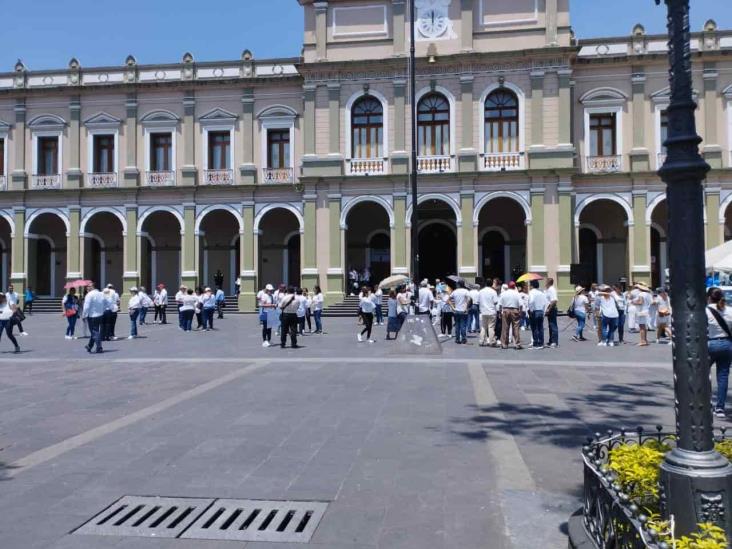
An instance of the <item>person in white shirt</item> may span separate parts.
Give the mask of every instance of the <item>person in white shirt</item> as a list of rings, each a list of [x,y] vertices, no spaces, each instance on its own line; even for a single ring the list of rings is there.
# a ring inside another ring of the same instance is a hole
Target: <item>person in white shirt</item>
[[[267,347],[271,346],[272,330],[273,326],[279,323],[278,308],[273,296],[274,287],[268,283],[265,288],[258,293],[258,301],[260,309],[260,321],[262,325],[262,337],[263,341],[262,346]]]
[[[178,312],[179,328],[184,331],[184,319],[181,310],[184,298],[187,294],[188,287],[181,285],[178,292],[175,295],[175,301],[177,306]]]
[[[491,285],[487,285],[479,291],[477,300],[481,317],[481,328],[479,340],[479,345],[484,346],[489,345],[494,347],[497,346],[495,329],[497,312],[498,296],[497,292]]]
[[[322,314],[324,302],[324,297],[321,289],[318,285],[314,287],[313,305],[312,305],[316,328],[315,334],[323,334],[322,325]]]
[[[383,299],[383,291],[381,288],[377,288],[374,293],[376,299],[376,303],[375,316],[376,325],[383,325],[383,309],[382,305]]]
[[[615,300],[619,315],[618,318],[618,326],[617,330],[618,336],[618,342],[620,345],[624,344],[624,331],[626,319],[627,303],[625,294],[622,290],[622,286],[619,284],[614,284],[612,295]]]
[[[410,298],[408,293],[405,287],[401,287],[398,291],[397,296],[397,316],[399,320],[399,327],[400,329],[409,313],[410,305]]]
[[[421,282],[420,287],[418,293],[418,310],[419,314],[429,314],[431,308],[432,302],[434,298],[432,292],[429,288],[429,283],[426,279]]]
[[[513,333],[513,341],[516,349],[521,349],[519,324],[521,305],[521,297],[516,289],[516,285],[514,281],[510,281],[506,290],[502,291],[499,300],[499,305],[501,310],[502,322],[501,347],[507,350],[509,342],[509,332]]]
[[[531,288],[528,295],[527,312],[532,333],[532,344],[531,348],[536,349],[540,349],[544,347],[544,331],[543,326],[544,314],[548,307],[547,297],[545,293],[539,289],[539,281],[532,281],[530,284]]]
[[[23,329],[20,305],[20,298],[18,293],[14,291],[14,287],[12,284],[8,286],[8,290],[5,296],[8,304],[13,310],[13,315],[9,324],[11,332],[14,325],[17,325],[21,336],[28,336],[28,333]]]
[[[547,320],[549,335],[549,348],[557,348],[559,344],[559,334],[557,318],[558,310],[558,296],[553,278],[547,278],[545,284],[545,289],[544,291],[547,302],[547,307],[545,313],[545,317]]]
[[[467,344],[468,312],[470,301],[470,296],[469,292],[465,287],[464,280],[458,280],[456,289],[452,292],[449,299],[454,312],[455,322],[455,340],[456,344]]]
[[[13,304],[14,305],[9,304],[6,295],[0,293],[0,339],[4,331],[14,346],[14,353],[20,353],[20,348],[16,339],[12,333],[12,318],[17,305]]]
[[[214,319],[214,314],[216,310],[216,298],[210,287],[207,287],[201,297],[201,308],[203,316],[203,327],[204,331],[211,331],[214,327],[213,321]]]
[[[192,331],[192,322],[198,302],[198,298],[194,293],[193,289],[187,289],[180,300],[180,313],[183,319],[182,330],[188,332]]]
[[[296,313],[297,317],[297,327],[299,335],[304,335],[307,299],[302,288],[296,288],[296,300],[298,304],[298,308]]]
[[[650,289],[642,283],[637,283],[636,288],[638,292],[635,304],[637,308],[636,315],[636,320],[639,326],[640,336],[640,342],[637,346],[649,346],[648,339],[647,340],[649,318],[652,301],[652,295]]]
[[[376,306],[376,299],[369,289],[365,288],[360,300],[360,308],[364,326],[361,332],[357,334],[357,340],[362,343],[364,334],[366,335],[366,338],[369,343],[375,343],[371,336],[374,317],[374,313]]]
[[[668,343],[671,337],[671,330],[669,326],[671,315],[670,299],[664,287],[657,288],[656,309],[657,318],[656,322],[657,328],[657,343]]]
[[[520,316],[519,324],[520,330],[525,331],[529,327],[528,302],[528,292],[525,286],[525,283],[518,283],[517,286],[517,290],[521,299]]]
[[[294,287],[289,287],[286,291],[280,298],[278,307],[282,311],[281,320],[280,340],[282,349],[286,347],[287,335],[290,334],[291,348],[299,348],[297,341],[297,312],[299,305]]]
[[[612,295],[612,290],[608,285],[603,285],[599,287],[597,292],[599,304],[599,308],[602,325],[602,340],[598,342],[598,346],[614,346],[614,335],[617,328],[617,323],[619,315],[616,302]]]
[[[586,322],[587,316],[589,312],[589,300],[585,293],[585,289],[581,286],[577,286],[575,289],[575,294],[571,306],[575,318],[577,322],[577,326],[575,334],[572,338],[573,341],[587,341],[584,337],[583,332]]]
[[[157,288],[154,295],[153,302],[155,309],[154,323],[160,321],[160,324],[167,324],[166,311],[168,300],[168,294],[164,284],[160,283]]]
[[[96,346],[96,353],[103,353],[102,340],[102,322],[104,313],[107,306],[107,301],[103,293],[96,289],[92,282],[87,287],[87,292],[84,303],[82,316],[87,319],[90,332],[90,338],[88,343],[85,347],[90,354]]]
[[[468,331],[471,333],[478,333],[480,330],[480,310],[478,302],[479,296],[479,288],[474,287],[469,290],[469,294],[471,301],[468,312],[469,313],[468,320]]]
[[[142,303],[141,298],[136,287],[131,287],[130,292],[131,296],[128,303],[128,310],[131,324],[130,325],[130,334],[127,339],[132,339],[136,338],[138,334],[137,329],[137,320],[140,314],[140,311],[142,307]]]
[[[637,321],[637,312],[638,308],[637,303],[640,292],[637,288],[634,287],[626,292],[627,312],[627,324],[629,333],[636,333],[640,330]]]
[[[713,287],[708,290],[707,295],[708,304],[706,310],[708,326],[708,348],[711,365],[716,365],[717,395],[714,411],[715,416],[722,418],[726,417],[725,409],[728,389],[730,366],[732,362],[732,307],[727,306],[723,291],[719,288]]]

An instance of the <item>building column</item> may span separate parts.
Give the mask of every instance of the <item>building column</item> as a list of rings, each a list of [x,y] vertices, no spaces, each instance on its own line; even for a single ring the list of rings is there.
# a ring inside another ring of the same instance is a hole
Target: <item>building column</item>
[[[720,187],[706,187],[705,192],[706,226],[706,249],[710,249],[716,247],[724,242],[724,222],[719,224],[720,212]]]
[[[650,228],[646,225],[645,220],[647,205],[647,192],[644,190],[634,190],[632,194],[633,219],[628,220],[628,247],[630,251],[630,275],[633,280],[642,280],[649,284],[651,275],[650,256]]]
[[[570,281],[570,270],[573,259],[574,219],[574,190],[570,180],[559,181],[558,191],[559,215],[559,232],[558,236],[559,258],[559,264],[557,268],[557,276],[556,285],[560,299],[563,305],[568,303],[574,294],[574,288]]]
[[[328,122],[329,130],[329,156],[340,156],[341,152],[340,147],[341,122],[340,109],[340,91],[341,87],[340,83],[335,82],[327,83],[329,107],[328,114],[329,118]]]
[[[303,86],[304,94],[303,130],[304,149],[304,156],[315,156],[316,152],[316,139],[315,116],[315,102],[317,89],[317,85],[313,84],[306,84]]]
[[[317,266],[317,250],[316,246],[317,242],[316,203],[317,195],[313,192],[308,192],[303,195],[304,230],[301,236],[301,285],[310,288],[316,285],[320,285]]]
[[[406,5],[405,0],[393,0],[392,15],[393,37],[393,54],[396,56],[403,56],[406,52],[406,41],[405,37],[406,21],[406,12],[405,14]]]
[[[406,244],[409,237],[409,231],[406,226],[406,193],[400,192],[393,195],[394,205],[394,227],[390,230],[391,244],[391,256],[392,274],[409,274],[409,265],[407,261]]]
[[[572,69],[558,70],[558,77],[559,89],[558,93],[559,105],[559,118],[558,122],[559,128],[559,147],[574,147],[571,134],[572,114],[572,95],[571,91],[572,81]]]
[[[316,55],[317,61],[325,61],[327,58],[327,15],[328,1],[320,0],[314,3],[316,22],[315,34],[316,36]]]
[[[136,94],[128,94],[126,101],[126,118],[124,128],[126,147],[125,164],[122,181],[122,186],[127,187],[137,187],[139,183],[139,179],[140,171],[138,166],[137,157],[138,126],[137,121],[138,106]],[[134,237],[136,231],[130,230],[130,231]]]
[[[326,299],[329,303],[333,303],[341,301],[344,293],[344,268],[343,245],[346,227],[340,225],[340,219],[342,208],[341,201],[343,196],[339,193],[329,193],[327,197],[329,210],[329,221],[328,225],[329,235],[329,257],[327,273],[327,280]]]
[[[254,201],[242,202],[241,213],[243,221],[243,229],[240,233],[240,274],[241,282],[239,300],[239,310],[244,311],[251,310],[253,306],[258,305],[254,301],[258,290],[257,285],[257,273],[255,259],[255,247],[257,246],[258,240],[254,232]]]
[[[461,22],[460,26],[461,42],[461,50],[464,52],[468,52],[473,51],[473,32],[474,28],[473,15],[473,0],[461,0]]]
[[[81,144],[80,139],[81,135],[80,126],[80,119],[81,111],[80,98],[77,96],[72,97],[69,105],[70,119],[68,133],[68,151],[69,167],[65,175],[65,188],[79,189],[82,185],[82,171],[80,165],[80,148]]]
[[[544,71],[533,71],[530,73],[531,87],[531,115],[532,123],[531,140],[530,147],[544,147],[544,78],[545,74]]]
[[[402,79],[392,81],[394,93],[394,115],[393,119],[394,129],[394,149],[391,153],[391,170],[393,174],[408,174],[409,156],[406,150],[406,122],[407,118],[406,109],[406,97],[407,81]]]
[[[475,197],[473,189],[460,191],[462,225],[457,227],[460,239],[459,252],[459,275],[473,280],[478,274],[476,251],[476,229],[473,225],[473,217]]]
[[[477,153],[474,141],[474,116],[473,85],[474,77],[471,75],[460,76],[461,95],[460,100],[462,123],[461,145],[458,152],[459,168],[461,172],[473,172],[477,170]]]
[[[196,102],[193,90],[187,90],[183,100],[184,113],[182,129],[183,147],[183,165],[181,168],[181,184],[185,186],[197,185],[197,175],[195,149],[196,145],[195,118],[195,110]]]
[[[27,178],[25,154],[26,146],[26,108],[24,99],[18,99],[14,107],[15,113],[15,126],[13,129],[13,144],[15,152],[14,163],[14,168],[10,177],[9,186],[9,190],[22,190],[26,188]],[[19,236],[23,239],[23,233]]]
[[[68,205],[70,230],[67,236],[67,259],[66,257],[67,266],[66,281],[75,280],[82,278],[82,272],[83,268],[81,248],[83,242],[80,233],[81,209],[80,205]],[[94,281],[98,286],[101,281]]]
[[[545,190],[543,186],[531,187],[530,195],[531,222],[526,222],[527,238],[527,262],[528,272],[532,272],[544,275],[548,274],[545,251],[546,234],[545,217],[545,207],[544,202],[545,194]]]
[[[14,233],[11,234],[11,266],[10,281],[13,285],[16,292],[23,297],[28,275],[28,266],[26,263],[26,250],[25,227],[26,213],[24,207],[13,207],[14,226]]]
[[[181,275],[182,283],[188,287],[195,287],[198,282],[198,263],[197,259],[198,247],[198,235],[195,234],[195,220],[196,210],[195,203],[185,203],[183,215],[184,223],[184,227],[181,233]]]
[[[644,172],[650,170],[649,152],[646,143],[645,129],[646,113],[646,106],[645,91],[646,77],[642,68],[634,67],[632,77],[632,110],[633,132],[633,145],[629,155],[630,157],[630,169],[634,172]]]
[[[718,121],[720,117],[718,106],[718,100],[719,96],[717,89],[719,72],[717,70],[715,63],[705,63],[703,75],[704,87],[704,134],[703,156],[713,169],[721,169],[723,166],[723,156],[722,149],[719,143]]]
[[[257,180],[257,169],[254,160],[254,105],[255,101],[253,89],[249,88],[244,90],[241,98],[242,106],[241,136],[242,142],[242,163],[240,167],[241,184],[255,184]]]
[[[127,231],[123,235],[123,287],[120,291],[121,296],[126,304],[129,300],[129,292],[130,288],[139,286],[140,276],[140,245],[141,235],[137,233],[138,217],[138,210],[136,204],[125,204],[125,213],[127,224]]]

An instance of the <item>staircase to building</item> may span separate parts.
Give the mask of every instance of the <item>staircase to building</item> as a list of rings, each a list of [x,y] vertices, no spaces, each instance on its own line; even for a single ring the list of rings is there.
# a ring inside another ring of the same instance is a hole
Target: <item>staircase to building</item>
[[[358,296],[346,296],[342,302],[328,306],[323,311],[323,317],[356,317],[358,308],[359,300]],[[382,308],[385,317],[387,312],[387,296],[382,296]]]
[[[58,297],[36,296],[33,303],[33,314],[50,314],[54,313],[61,314],[61,303],[62,297]],[[248,311],[243,311],[240,313],[236,296],[226,296],[224,314],[239,314],[249,312],[254,312],[254,308]],[[169,302],[166,310],[168,315],[177,315],[177,304],[169,297]],[[151,309],[148,314],[152,314],[153,310]]]

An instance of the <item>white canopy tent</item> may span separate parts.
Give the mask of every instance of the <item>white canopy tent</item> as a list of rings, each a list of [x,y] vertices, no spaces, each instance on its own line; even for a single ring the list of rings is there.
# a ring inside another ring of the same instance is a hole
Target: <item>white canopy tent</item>
[[[705,257],[706,270],[709,272],[732,272],[732,241],[728,241],[723,244],[712,249],[706,252]]]

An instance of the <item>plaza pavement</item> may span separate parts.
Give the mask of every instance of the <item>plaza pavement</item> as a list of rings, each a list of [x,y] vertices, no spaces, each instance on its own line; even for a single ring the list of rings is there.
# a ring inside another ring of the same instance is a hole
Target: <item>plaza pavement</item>
[[[29,317],[22,355],[11,355],[9,341],[0,341],[0,546],[4,549],[67,548],[274,548],[306,545],[77,535],[69,533],[124,495],[328,501],[329,507],[309,545],[318,549],[410,548],[521,549],[566,547],[566,519],[580,505],[582,472],[578,451],[588,433],[619,427],[673,425],[670,346],[604,348],[567,341],[571,331],[562,331],[559,350],[503,351],[447,342],[442,357],[395,356],[380,327],[376,327],[376,344],[356,343],[354,320],[324,319],[327,335],[303,337],[301,349],[262,348],[256,316],[231,317],[217,323],[217,331],[183,334],[172,325],[141,327],[142,339],[109,343],[105,355],[87,355],[80,341],[63,340],[64,320],[56,315]],[[127,327],[120,316],[118,334]]]

